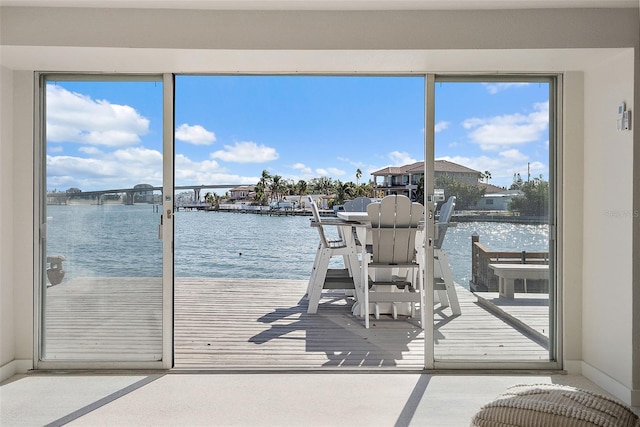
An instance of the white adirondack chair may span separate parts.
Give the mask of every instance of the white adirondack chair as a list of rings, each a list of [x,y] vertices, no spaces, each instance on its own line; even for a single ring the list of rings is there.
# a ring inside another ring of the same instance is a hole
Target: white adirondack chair
[[[309,196],[308,201],[312,209],[313,217],[312,225],[317,228],[320,239],[307,289],[308,305],[307,313],[316,313],[322,294],[322,289],[345,289],[347,294],[357,291],[354,283],[360,283],[360,266],[358,260],[355,242],[351,233],[338,232],[339,239],[329,239],[324,229],[325,225],[340,226],[338,221],[321,221],[318,208],[314,200]],[[345,269],[329,269],[330,259],[335,256],[342,257],[345,265]]]
[[[434,244],[434,287],[441,307],[446,307],[450,305],[453,315],[460,315],[461,311],[447,255],[442,248],[442,245],[455,207],[456,197],[451,195],[447,201],[441,206],[438,221],[436,224],[436,234]]]
[[[418,203],[412,203],[408,197],[399,195],[391,195],[383,198],[381,202],[372,203],[367,206],[368,217],[371,224],[370,232],[372,244],[371,261],[368,265],[369,275],[369,289],[365,289],[365,326],[368,327],[370,314],[372,310],[377,320],[381,314],[390,314],[395,320],[399,313],[415,316],[415,307],[420,301],[421,283],[418,279],[419,264],[416,259],[415,240],[416,233],[419,223],[424,219],[424,206]]]
[[[367,206],[373,201],[369,198],[367,197],[357,197],[351,201],[351,205],[349,210],[355,212],[366,212],[367,210]],[[345,211],[347,211],[346,205],[345,207]]]

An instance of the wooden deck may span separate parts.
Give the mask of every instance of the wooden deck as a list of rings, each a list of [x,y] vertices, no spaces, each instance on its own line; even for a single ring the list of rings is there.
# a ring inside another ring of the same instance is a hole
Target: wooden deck
[[[350,315],[351,300],[336,292],[324,294],[317,314],[307,315],[304,294],[307,281],[233,279],[181,278],[175,281],[175,364],[176,368],[228,369],[421,369],[423,365],[423,332],[415,321],[385,319],[372,320],[370,329],[364,329],[362,320]],[[49,357],[59,359],[89,357],[110,360],[128,352],[135,352],[141,360],[157,357],[160,324],[159,293],[151,290],[148,279],[94,279],[94,284],[87,280],[70,281],[47,290],[46,341]],[[549,354],[545,347],[480,306],[472,293],[458,286],[462,315],[451,316],[450,309],[435,307],[435,355],[437,360],[546,360]]]
[[[479,304],[498,316],[502,318],[529,336],[535,339],[544,346],[548,347],[549,343],[549,298],[548,294],[540,293],[515,293],[513,299],[501,297],[498,292],[476,292]]]

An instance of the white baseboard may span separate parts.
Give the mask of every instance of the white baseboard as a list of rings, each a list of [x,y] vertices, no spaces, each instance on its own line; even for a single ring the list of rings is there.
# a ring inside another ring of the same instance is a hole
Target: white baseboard
[[[21,374],[25,373],[33,368],[32,360],[13,360],[0,367],[0,382],[8,379],[17,374]]]
[[[581,363],[581,372],[584,377],[590,380],[626,404],[633,406],[639,406],[640,390],[633,390],[629,388],[613,378],[587,363],[583,361]]]
[[[582,363],[584,363],[580,360],[564,360],[563,364],[563,368],[568,374],[575,375],[581,375],[582,373]]]

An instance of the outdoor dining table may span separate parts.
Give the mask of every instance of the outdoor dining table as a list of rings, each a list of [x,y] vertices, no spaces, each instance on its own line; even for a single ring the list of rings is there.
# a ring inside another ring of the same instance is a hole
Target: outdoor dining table
[[[370,228],[370,223],[367,212],[352,212],[338,211],[336,216],[346,222],[348,226],[353,227],[360,242],[367,242],[367,229]]]

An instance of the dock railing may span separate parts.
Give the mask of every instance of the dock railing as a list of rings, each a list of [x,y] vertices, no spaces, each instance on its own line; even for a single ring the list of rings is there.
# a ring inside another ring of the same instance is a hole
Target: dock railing
[[[471,236],[472,256],[472,268],[470,286],[472,291],[476,292],[479,291],[497,292],[498,288],[498,278],[488,266],[493,263],[514,264],[549,264],[549,253],[541,251],[491,251],[479,242],[480,236],[475,234]],[[548,280],[536,282],[546,282],[538,284],[533,281],[529,281],[528,291],[546,292],[545,283],[548,287]],[[521,281],[516,280],[516,289],[519,286],[524,287]]]

